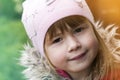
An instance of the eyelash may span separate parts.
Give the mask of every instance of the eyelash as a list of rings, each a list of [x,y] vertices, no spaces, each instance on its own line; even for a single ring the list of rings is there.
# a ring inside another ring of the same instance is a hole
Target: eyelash
[[[60,37],[56,38],[51,42],[53,43],[57,43],[61,41],[63,39]]]
[[[77,28],[72,32],[77,33],[78,33],[82,32],[85,28],[86,27],[81,27]]]

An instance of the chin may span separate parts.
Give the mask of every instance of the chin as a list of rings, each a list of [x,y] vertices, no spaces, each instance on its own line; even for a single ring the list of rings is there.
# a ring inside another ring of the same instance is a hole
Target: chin
[[[90,69],[90,64],[88,65],[89,64],[85,64],[81,65],[78,65],[78,66],[71,69],[71,72],[75,73],[82,72],[82,71]]]

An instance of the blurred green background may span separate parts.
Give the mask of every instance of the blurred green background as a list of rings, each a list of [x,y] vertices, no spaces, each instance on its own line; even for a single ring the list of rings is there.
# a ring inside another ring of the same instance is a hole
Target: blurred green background
[[[26,39],[27,41],[27,36],[26,34],[23,26],[20,19],[21,17],[22,10],[21,3],[24,1],[22,0],[0,0],[0,52],[1,50],[0,55],[0,80],[25,80],[24,77],[24,75],[22,75],[23,67],[22,68],[19,64],[19,60],[20,54],[21,56],[20,50],[23,50],[23,45],[27,42]]]

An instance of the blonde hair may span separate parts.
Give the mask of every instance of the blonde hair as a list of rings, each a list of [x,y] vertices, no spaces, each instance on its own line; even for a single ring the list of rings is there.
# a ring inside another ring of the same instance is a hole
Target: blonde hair
[[[96,26],[95,26],[88,20],[84,17],[76,15],[72,15],[74,16],[69,16],[61,19],[56,22],[51,26],[46,34],[46,36],[45,41],[46,39],[48,40],[52,39],[56,34],[58,30],[62,32],[64,34],[65,31],[69,31],[69,28],[65,25],[67,24],[69,25],[71,29],[72,29],[80,25],[81,23],[86,22],[88,23],[89,22],[92,26],[94,32],[98,40],[99,44],[99,49],[98,54],[92,64],[92,67],[89,77],[92,77],[92,79],[100,79],[104,76],[110,72],[108,71],[111,71],[115,66],[115,65],[113,66],[114,61],[114,57],[110,51],[109,52],[108,45],[107,47],[104,41],[101,37],[99,33],[96,31],[95,27],[98,27]],[[46,53],[46,55],[50,64],[53,66],[48,57]]]

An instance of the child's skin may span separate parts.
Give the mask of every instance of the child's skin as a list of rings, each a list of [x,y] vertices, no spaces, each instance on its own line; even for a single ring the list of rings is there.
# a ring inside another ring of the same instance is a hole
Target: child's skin
[[[45,51],[49,59],[51,64],[56,68],[66,71],[72,78],[73,80],[77,80],[84,79],[86,77],[90,70],[90,67],[98,52],[98,44],[99,44],[97,39],[92,28],[93,27],[90,23],[89,21],[81,23],[79,26],[75,26],[72,30],[68,24],[65,25],[67,26],[69,30],[63,33],[59,30],[57,30],[57,32],[56,36],[51,39],[50,40],[48,35],[47,34],[45,41]]]

